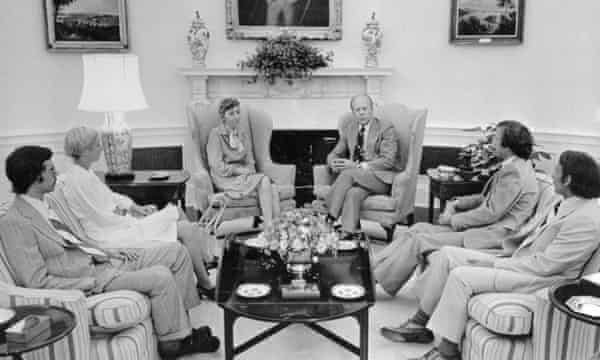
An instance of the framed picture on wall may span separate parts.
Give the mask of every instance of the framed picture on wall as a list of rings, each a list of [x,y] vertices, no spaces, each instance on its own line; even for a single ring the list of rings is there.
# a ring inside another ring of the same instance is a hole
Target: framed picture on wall
[[[123,51],[128,49],[126,0],[44,0],[46,17],[48,49],[58,51]]]
[[[226,0],[226,33],[228,39],[263,39],[274,36],[285,31],[301,39],[328,40],[340,40],[342,36],[342,0]]]
[[[524,4],[525,0],[452,0],[451,11],[450,42],[457,44],[517,44],[522,43],[523,32]]]

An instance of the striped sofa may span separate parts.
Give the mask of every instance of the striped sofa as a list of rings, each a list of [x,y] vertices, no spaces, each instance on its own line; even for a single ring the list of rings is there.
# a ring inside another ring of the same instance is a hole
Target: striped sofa
[[[157,343],[152,324],[149,299],[139,293],[132,291],[117,291],[86,297],[83,292],[76,290],[31,289],[17,286],[7,261],[7,257],[0,238],[0,307],[10,307],[35,304],[60,306],[72,311],[76,316],[77,324],[71,335],[49,346],[24,355],[24,359],[89,360],[158,360]]]
[[[472,298],[468,305],[469,320],[467,324],[465,336],[462,343],[463,360],[587,360],[594,354],[600,351],[600,328],[569,317],[552,306],[548,296],[548,289],[543,289],[533,294],[497,293],[480,294]],[[596,251],[584,269],[583,274],[600,271],[600,251]]]

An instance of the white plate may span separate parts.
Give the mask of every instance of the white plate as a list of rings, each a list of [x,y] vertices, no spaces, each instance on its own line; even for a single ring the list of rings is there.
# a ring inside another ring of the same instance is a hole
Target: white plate
[[[260,248],[266,248],[268,245],[266,240],[267,239],[255,237],[257,238],[250,238],[246,240],[245,240],[244,244],[249,247]]]
[[[240,284],[237,288],[236,292],[238,296],[248,298],[258,298],[263,297],[269,294],[272,288],[267,284],[255,283],[246,283],[244,284]]]
[[[363,286],[355,284],[336,284],[331,289],[331,293],[334,297],[347,300],[352,299],[357,299],[363,297],[365,294],[365,290]]]
[[[345,251],[353,250],[357,248],[358,246],[356,241],[348,240],[340,240],[338,243],[338,250]]]
[[[9,321],[15,316],[15,311],[11,309],[1,308],[0,309],[0,325],[6,324]]]
[[[156,172],[152,172],[150,176],[150,179],[160,180],[161,179],[167,179],[169,176],[169,172],[165,171],[154,171]]]

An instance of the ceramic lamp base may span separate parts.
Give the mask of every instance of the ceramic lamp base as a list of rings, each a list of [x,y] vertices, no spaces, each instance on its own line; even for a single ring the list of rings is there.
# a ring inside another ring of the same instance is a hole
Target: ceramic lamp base
[[[106,114],[104,127],[101,130],[101,138],[108,171],[109,176],[116,177],[133,179],[133,174],[131,170],[132,152],[132,135],[131,131],[125,122],[123,112],[107,112]]]

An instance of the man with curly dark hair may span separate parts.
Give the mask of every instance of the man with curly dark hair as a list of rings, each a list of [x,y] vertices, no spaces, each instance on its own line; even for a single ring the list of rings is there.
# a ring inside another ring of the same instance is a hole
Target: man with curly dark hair
[[[487,183],[480,194],[464,196],[449,202],[444,212],[439,216],[439,224],[419,223],[404,232],[396,232],[393,242],[380,252],[374,259],[374,275],[387,293],[394,295],[411,276],[416,266],[424,260],[427,254],[449,245],[474,249],[502,249],[508,239],[512,239],[522,226],[532,215],[538,199],[539,190],[535,172],[529,158],[532,152],[533,138],[528,128],[516,121],[509,120],[500,122],[497,126],[492,145],[496,157],[502,160],[501,168]]]

